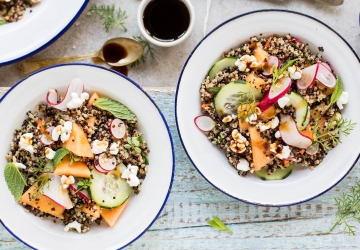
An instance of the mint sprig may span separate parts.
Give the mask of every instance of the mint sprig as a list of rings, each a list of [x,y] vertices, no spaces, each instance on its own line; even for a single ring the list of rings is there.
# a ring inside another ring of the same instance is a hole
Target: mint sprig
[[[137,119],[135,114],[127,107],[119,102],[116,101],[109,98],[98,98],[94,104],[98,109],[104,110],[109,112],[117,118],[136,121]]]
[[[53,164],[55,168],[56,168],[56,167],[66,155],[70,154],[70,150],[69,152],[68,150],[64,148],[62,148],[58,149],[55,153],[55,155],[53,159]]]
[[[213,217],[212,215],[213,220],[210,220],[206,222],[212,227],[219,230],[224,230],[231,234],[233,234],[233,232],[221,221],[218,217],[213,215]]]
[[[24,188],[26,185],[26,179],[23,173],[19,171],[19,170],[15,165],[14,163],[8,163],[5,168],[4,171],[4,175],[6,183],[8,187],[8,188],[14,197],[15,201],[19,201],[23,193]]]

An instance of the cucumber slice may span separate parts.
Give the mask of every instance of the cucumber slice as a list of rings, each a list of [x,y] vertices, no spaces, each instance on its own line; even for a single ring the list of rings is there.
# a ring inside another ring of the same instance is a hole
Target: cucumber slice
[[[294,164],[293,162],[285,169],[277,169],[276,171],[269,175],[267,172],[267,167],[262,169],[259,171],[255,171],[254,173],[261,179],[266,181],[277,180],[282,180],[286,178],[291,174],[293,169]]]
[[[299,94],[293,92],[290,94],[286,96],[290,99],[286,106],[292,106],[295,108],[296,112],[295,112],[297,128],[301,131],[305,129],[308,124],[310,120],[310,112],[308,116],[308,111],[309,109],[307,101]]]
[[[126,181],[121,178],[119,171],[115,170],[111,171],[107,174],[103,174],[93,169],[91,172],[93,178],[89,189],[92,200],[102,207],[107,208],[114,208],[119,206],[125,202],[129,197],[131,193],[131,188]]]
[[[221,88],[215,97],[214,100],[215,109],[220,117],[224,115],[233,114],[237,114],[237,106],[240,101],[245,101],[240,98],[239,92],[249,93],[251,97],[250,90],[254,95],[255,99],[258,100],[262,98],[261,92],[257,89],[250,86],[250,84],[244,81],[235,81],[228,84],[221,87]],[[245,96],[249,99],[249,94]]]
[[[234,67],[236,62],[237,58],[233,57],[228,57],[219,61],[212,66],[208,73],[211,82],[211,80],[213,80],[217,73],[221,71],[226,68],[230,67]]]

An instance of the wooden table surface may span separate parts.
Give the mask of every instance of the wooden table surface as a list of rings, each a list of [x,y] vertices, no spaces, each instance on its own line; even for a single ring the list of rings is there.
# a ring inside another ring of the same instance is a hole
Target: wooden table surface
[[[341,226],[335,229],[331,235],[318,235],[318,231],[327,231],[332,226],[336,219],[335,214],[334,197],[338,196],[343,192],[348,192],[351,186],[355,184],[359,177],[359,162],[345,179],[338,185],[325,194],[309,202],[298,205],[278,208],[274,207],[263,207],[251,205],[232,199],[219,191],[204,180],[192,165],[184,151],[177,132],[174,115],[175,89],[148,88],[144,89],[152,96],[164,114],[171,130],[174,142],[176,157],[176,171],[170,197],[160,216],[150,229],[137,241],[126,249],[358,249],[360,245],[360,237],[344,235]],[[0,250],[20,250],[29,249],[9,234],[4,228],[0,226]],[[231,235],[223,231],[218,231],[208,226],[207,221],[212,215],[216,215],[222,219],[235,234]],[[0,96],[8,89],[0,88]],[[358,235],[360,233],[360,229],[356,229]]]

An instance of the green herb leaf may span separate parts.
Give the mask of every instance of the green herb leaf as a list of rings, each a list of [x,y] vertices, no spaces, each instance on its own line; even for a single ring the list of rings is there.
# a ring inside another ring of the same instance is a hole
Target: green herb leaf
[[[210,87],[206,89],[208,92],[214,95],[215,95],[220,91],[221,87]]]
[[[138,147],[134,147],[134,149],[137,153],[141,153],[141,149]]]
[[[113,100],[108,98],[98,98],[94,104],[99,109],[107,111],[114,115],[116,117],[121,119],[130,120],[136,121],[137,119],[134,113],[127,107],[119,102]]]
[[[131,146],[130,144],[126,144],[125,143],[124,148],[128,149],[132,147]]]
[[[298,60],[301,58],[297,58],[292,60],[291,60],[287,62],[288,63],[279,69],[281,70],[278,70],[276,66],[273,66],[273,75],[272,84],[272,88],[273,90],[276,82],[283,73]]]
[[[68,150],[64,148],[62,148],[58,149],[55,153],[55,155],[53,159],[53,164],[55,168],[56,168],[56,167],[66,155],[70,154],[70,150],[69,152]],[[70,165],[72,164],[70,161]]]
[[[138,137],[132,137],[132,144],[137,147],[141,144],[140,143]]]
[[[208,221],[208,223],[210,226],[219,230],[224,230],[231,234],[233,234],[233,233],[219,218],[213,215],[213,217],[212,215],[213,220]]]
[[[6,183],[8,187],[8,188],[14,197],[15,201],[19,201],[23,193],[24,188],[26,185],[26,179],[24,175],[19,170],[15,165],[14,163],[8,163],[5,168],[4,171],[4,175]]]
[[[140,143],[140,144],[144,144],[144,141],[142,135],[138,137],[138,139]]]
[[[146,153],[142,153],[142,155],[144,162],[145,165],[149,165],[149,161],[148,157]]]
[[[97,17],[101,20],[103,20],[103,24],[105,27],[106,32],[109,32],[111,28],[118,28],[120,25],[126,32],[127,30],[124,24],[125,24],[125,19],[127,19],[126,11],[124,11],[120,8],[119,7],[116,11],[114,5],[111,6],[107,5],[109,6],[102,5],[98,6],[95,4],[93,4],[89,12],[93,15],[95,19]]]
[[[2,19],[0,19],[0,25],[6,24],[8,22],[6,20]]]
[[[336,80],[336,83],[334,91],[331,96],[329,105],[326,106],[323,112],[324,113],[339,99],[344,90],[343,83],[339,75]]]
[[[79,178],[79,180],[77,184],[78,184],[79,190],[80,188],[82,189],[86,189],[90,187],[92,183],[90,179],[87,179]]]

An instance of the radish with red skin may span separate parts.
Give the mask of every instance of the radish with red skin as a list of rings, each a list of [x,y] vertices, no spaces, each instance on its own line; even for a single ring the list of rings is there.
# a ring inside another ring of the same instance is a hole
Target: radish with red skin
[[[280,61],[278,57],[274,56],[269,56],[269,57],[263,68],[263,73],[261,73],[265,76],[271,76],[273,73],[273,66],[276,66],[279,70],[280,66]]]
[[[89,202],[90,204],[91,200],[90,196],[87,190],[85,189],[80,189],[82,190],[78,191],[77,179],[76,182],[73,184],[69,185],[69,188],[81,196],[81,197],[85,199],[88,204]]]
[[[66,209],[70,209],[73,208],[73,204],[69,196],[68,191],[68,190],[63,188],[62,185],[61,181],[61,177],[52,173],[49,174],[49,179],[48,184],[44,187],[43,191],[43,195],[49,198],[57,204],[62,207]]]
[[[318,152],[319,148],[319,144],[318,143],[314,143],[316,144],[313,144],[306,149],[306,153],[310,155],[314,155]]]
[[[321,62],[322,65],[330,71],[332,71],[331,67],[329,66],[330,65],[324,62]]]
[[[194,122],[198,129],[204,132],[206,132],[210,131],[214,128],[216,124],[214,120],[210,117],[206,115],[202,115],[194,118]]]
[[[281,118],[281,123],[279,127],[279,129],[281,136],[282,140],[288,145],[296,147],[305,149],[312,145],[312,141],[309,137],[302,135],[299,131],[295,122],[291,116],[287,115],[282,115]]]
[[[106,153],[101,153],[98,159],[99,166],[105,171],[111,171],[115,169],[117,164],[116,165],[116,160],[115,156],[113,156],[110,158],[109,159]]]
[[[79,79],[75,79],[73,80],[72,80],[68,87],[65,95],[63,100],[60,102],[58,102],[58,95],[57,90],[51,89],[48,91],[46,99],[47,103],[55,108],[60,109],[58,110],[66,111],[67,109],[67,105],[72,98],[71,95],[72,93],[76,93],[80,96],[83,92],[84,88],[84,86],[83,82]]]
[[[110,131],[113,136],[117,139],[120,139],[124,137],[126,133],[126,126],[124,122],[120,119],[117,118],[113,120],[110,125]]]
[[[312,65],[303,69],[302,68],[302,73],[301,78],[297,80],[297,88],[300,89],[306,89],[311,86],[314,82],[315,81],[319,66],[319,64],[315,64],[313,65]]]
[[[106,174],[110,172],[111,171],[107,171],[101,168],[100,164],[99,166],[99,161],[98,157],[95,157],[94,162],[94,167],[99,173]]]
[[[285,77],[280,79],[276,82],[274,87],[271,87],[264,97],[260,102],[258,106],[262,112],[266,110],[275,104],[278,100],[279,99],[285,95],[291,87],[292,82],[290,78],[289,77]]]
[[[318,70],[316,75],[316,79],[322,83],[324,85],[330,88],[334,88],[336,84],[336,79],[334,75],[332,73],[324,64],[325,63],[318,63]]]
[[[44,145],[50,145],[54,143],[54,141],[53,141],[51,136],[52,132],[55,127],[53,126],[52,126],[47,129],[45,130],[49,133],[45,134],[41,134],[43,135],[41,137],[40,140]]]

